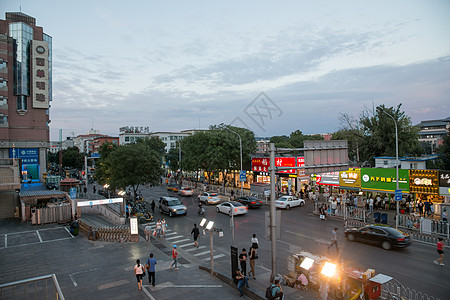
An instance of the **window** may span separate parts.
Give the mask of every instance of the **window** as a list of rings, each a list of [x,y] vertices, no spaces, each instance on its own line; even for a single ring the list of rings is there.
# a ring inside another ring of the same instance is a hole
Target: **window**
[[[0,124],[6,124],[7,122],[7,116],[6,116],[2,114],[0,114]]]
[[[129,142],[129,137],[127,137],[129,136],[125,137],[125,142]]]
[[[384,165],[387,166],[388,165],[388,161],[386,160],[384,160]]]
[[[27,109],[27,96],[23,95],[18,95],[17,98],[17,110],[24,111],[28,110]]]

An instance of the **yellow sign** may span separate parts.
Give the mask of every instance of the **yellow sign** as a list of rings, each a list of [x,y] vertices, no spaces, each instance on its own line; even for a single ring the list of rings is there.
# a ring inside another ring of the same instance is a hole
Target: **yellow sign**
[[[339,174],[339,183],[341,187],[349,187],[360,188],[361,186],[361,173],[360,169],[352,169],[350,170],[344,171],[340,171]]]

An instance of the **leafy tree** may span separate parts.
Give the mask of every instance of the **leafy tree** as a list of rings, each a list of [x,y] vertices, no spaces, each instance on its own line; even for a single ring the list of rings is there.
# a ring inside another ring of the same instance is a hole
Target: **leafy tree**
[[[282,135],[284,136],[275,136],[271,137],[270,142],[270,143],[274,143],[276,148],[291,148],[292,146],[290,142],[290,140],[288,136]]]
[[[180,148],[179,146],[175,148],[170,148],[169,152],[165,155],[165,159],[169,164],[169,168],[172,170],[176,170],[180,169],[180,164],[179,160],[180,152]]]
[[[150,149],[156,151],[161,157],[164,155],[165,151],[165,145],[166,145],[160,138],[153,136],[152,137],[138,140],[137,143],[143,143],[147,145]]]
[[[436,150],[437,155],[438,153],[438,158],[434,161],[427,161],[427,168],[430,169],[450,170],[450,133],[447,133],[443,140],[443,144],[439,146]]]
[[[107,156],[104,163],[105,172],[109,179],[108,182],[111,188],[116,189],[124,189],[129,186],[131,186],[135,196],[140,185],[149,184],[156,184],[158,183],[163,172],[161,165],[160,154],[156,151],[152,149],[145,143],[137,143],[133,144],[123,145],[118,147]]]
[[[301,130],[297,130],[293,132],[292,132],[289,137],[285,136],[286,135],[280,136],[275,136],[271,138],[270,142],[275,144],[275,147],[280,148],[303,148],[304,146],[304,141],[307,140],[323,140],[323,137],[320,135],[304,135]]]
[[[66,167],[80,169],[82,168],[84,161],[84,154],[80,153],[78,148],[76,147],[70,147],[65,150],[63,150],[63,156],[62,163],[64,167]]]
[[[102,185],[108,182],[108,177],[105,162],[108,157],[118,146],[115,144],[107,142],[105,142],[100,146],[99,150],[100,158],[97,160],[95,173],[94,177],[96,181]]]

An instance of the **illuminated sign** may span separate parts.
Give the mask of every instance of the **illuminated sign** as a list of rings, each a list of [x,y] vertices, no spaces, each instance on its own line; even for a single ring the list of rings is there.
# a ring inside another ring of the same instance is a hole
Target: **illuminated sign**
[[[439,193],[439,179],[440,179],[438,171],[428,170],[409,170],[410,184],[410,192],[415,193],[425,194],[438,195]]]
[[[361,189],[383,191],[390,191],[394,192],[396,189],[396,169],[378,168],[361,168]],[[399,169],[399,189],[404,191],[409,192],[409,175],[408,170],[403,169]]]
[[[450,187],[450,171],[439,171],[439,186],[442,187]]]
[[[49,74],[50,70],[49,63],[49,59],[48,42],[42,41],[32,40],[32,68],[33,72],[31,78],[32,76],[32,100],[33,108],[40,108],[49,109]]]
[[[86,206],[100,205],[116,203],[121,203],[123,202],[123,198],[114,198],[112,199],[102,199],[98,200],[82,201],[77,202],[77,206],[79,207]]]
[[[343,171],[339,172],[339,185],[343,187],[353,187],[360,188],[361,186],[361,170],[359,169],[355,169],[353,170]]]
[[[316,175],[316,183],[319,185],[324,185],[339,186],[339,172],[328,172],[326,173],[321,173],[320,175]]]
[[[133,217],[131,218],[130,219],[130,232],[133,236],[133,234],[138,234],[138,222],[137,218]]]
[[[304,157],[275,157],[275,167],[301,167],[305,166]],[[269,172],[270,158],[266,157],[260,158],[252,158],[252,171],[259,172]],[[294,168],[290,170],[277,170],[277,173],[297,174],[297,172]],[[303,171],[299,174],[304,174],[304,170],[300,170]]]

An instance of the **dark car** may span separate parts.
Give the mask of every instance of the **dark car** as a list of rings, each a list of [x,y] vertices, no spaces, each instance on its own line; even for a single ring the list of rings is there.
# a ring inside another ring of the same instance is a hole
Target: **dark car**
[[[245,205],[249,208],[258,208],[262,206],[262,201],[254,197],[243,196],[238,198],[237,201]]]
[[[372,225],[368,225],[360,228],[349,228],[345,230],[346,238],[350,241],[359,241],[372,244],[381,245],[382,249],[388,250],[394,247],[406,247],[410,245],[412,241],[411,237],[407,234],[397,229],[387,226]]]

